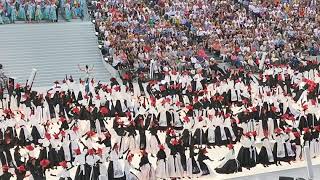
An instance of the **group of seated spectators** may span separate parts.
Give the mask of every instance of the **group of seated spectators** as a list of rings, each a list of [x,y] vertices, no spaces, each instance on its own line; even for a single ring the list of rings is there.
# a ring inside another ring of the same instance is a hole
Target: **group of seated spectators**
[[[149,71],[158,71],[159,67],[167,66],[180,68],[186,66],[192,66],[196,68],[205,68],[211,60],[221,60],[228,62],[237,67],[245,67],[263,70],[268,64],[285,64],[289,63],[297,67],[303,60],[316,59],[319,54],[319,41],[320,33],[319,24],[320,20],[319,9],[319,3],[315,0],[305,0],[301,1],[293,0],[256,1],[250,0],[226,0],[222,1],[212,0],[197,0],[191,1],[173,0],[136,1],[132,0],[116,1],[99,1],[93,1],[90,5],[91,14],[96,27],[102,51],[108,61],[116,68],[126,68]]]
[[[23,21],[28,23],[45,21],[50,22],[58,22],[59,13],[63,16],[67,22],[74,18],[83,18],[84,14],[83,10],[86,2],[83,0],[0,0],[0,24],[5,24],[16,23],[16,21]]]

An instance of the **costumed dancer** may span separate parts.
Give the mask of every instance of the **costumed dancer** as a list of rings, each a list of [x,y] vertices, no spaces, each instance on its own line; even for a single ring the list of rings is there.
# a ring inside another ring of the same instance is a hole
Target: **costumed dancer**
[[[220,174],[230,174],[240,172],[242,172],[242,166],[241,168],[240,164],[236,158],[235,149],[234,151],[234,146],[231,144],[228,145],[229,151],[221,161],[223,161],[217,166],[219,167],[215,168],[216,172]]]

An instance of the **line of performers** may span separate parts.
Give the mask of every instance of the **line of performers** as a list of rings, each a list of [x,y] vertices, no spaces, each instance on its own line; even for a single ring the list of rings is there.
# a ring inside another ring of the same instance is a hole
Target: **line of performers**
[[[284,162],[303,160],[303,146],[309,146],[313,157],[317,157],[320,153],[319,133],[320,127],[318,108],[319,83],[318,64],[312,62],[297,70],[284,66],[271,67],[258,76],[241,70],[235,71],[212,68],[208,70],[178,72],[174,70],[165,70],[158,81],[144,82],[142,76],[137,84],[133,83],[128,79],[121,85],[113,77],[108,84],[92,81],[75,82],[72,77],[67,77],[61,82],[55,82],[54,86],[45,93],[33,91],[18,84],[9,86],[7,96],[0,88],[0,132],[0,174],[3,179],[14,177],[19,180],[29,176],[38,180],[51,176],[55,176],[61,179],[160,179],[188,177],[193,178],[207,175],[236,173],[245,168],[250,169],[261,163],[266,167],[273,164],[278,165]],[[219,149],[230,149],[221,160],[216,153]],[[71,178],[71,171],[76,168],[76,174]],[[220,161],[213,166],[213,160]]]

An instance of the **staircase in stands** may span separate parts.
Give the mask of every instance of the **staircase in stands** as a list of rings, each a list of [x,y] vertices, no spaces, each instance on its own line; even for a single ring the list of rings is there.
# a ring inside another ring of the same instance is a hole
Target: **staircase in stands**
[[[31,73],[33,68],[37,69],[37,75],[34,82],[34,87],[47,87],[53,85],[54,81],[63,79],[66,75],[72,75],[75,80],[81,77],[85,78],[85,73],[79,70],[78,63],[83,69],[85,65],[94,66],[93,76],[96,80],[100,80],[106,83],[111,77],[116,76],[115,70],[108,64],[103,61],[100,52],[94,30],[93,25],[90,21],[76,21],[78,22],[57,23],[23,24],[13,24],[0,26],[0,64],[3,64],[5,73],[9,77],[14,77],[18,83],[25,83]]]

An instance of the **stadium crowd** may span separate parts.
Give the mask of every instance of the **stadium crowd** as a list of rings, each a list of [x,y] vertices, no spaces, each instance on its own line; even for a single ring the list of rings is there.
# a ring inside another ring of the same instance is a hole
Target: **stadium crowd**
[[[185,67],[204,68],[213,60],[222,60],[238,67],[243,66],[254,69],[262,69],[271,64],[284,64],[288,63],[297,64],[309,58],[314,58],[319,55],[319,39],[320,33],[319,24],[320,20],[319,11],[319,3],[315,0],[282,0],[259,1],[237,0],[227,0],[223,1],[205,0],[184,1],[178,0],[166,0],[144,1],[126,0],[122,1],[92,1],[91,8],[91,14],[95,23],[102,48],[102,52],[114,67],[127,67],[146,72],[150,71],[155,72],[162,71],[165,66],[175,67],[180,69]]]

